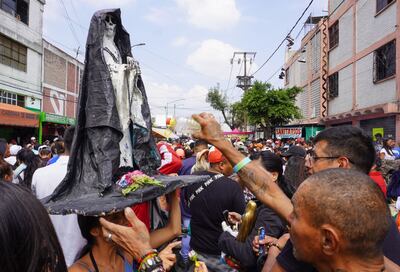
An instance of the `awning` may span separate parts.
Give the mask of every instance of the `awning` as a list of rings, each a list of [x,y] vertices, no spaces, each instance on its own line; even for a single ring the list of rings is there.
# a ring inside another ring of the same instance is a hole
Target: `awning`
[[[0,103],[0,125],[18,126],[27,127],[38,127],[38,114],[32,111],[31,111],[19,106],[2,103]]]
[[[175,139],[180,138],[170,130],[168,129],[158,128],[154,128],[153,126],[152,131],[154,136],[160,138],[164,138],[169,139],[167,138]]]

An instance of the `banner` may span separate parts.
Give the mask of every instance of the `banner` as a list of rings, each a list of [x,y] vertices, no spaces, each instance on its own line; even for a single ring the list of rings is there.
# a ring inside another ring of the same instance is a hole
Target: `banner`
[[[302,127],[279,127],[275,128],[275,134],[277,139],[288,138],[301,138],[302,136]]]

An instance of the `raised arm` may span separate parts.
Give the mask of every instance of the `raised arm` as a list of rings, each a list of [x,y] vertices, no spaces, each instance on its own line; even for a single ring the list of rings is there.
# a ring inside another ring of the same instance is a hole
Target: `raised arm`
[[[273,180],[271,174],[256,162],[250,162],[242,168],[238,173],[243,183],[260,201],[274,210],[285,220],[289,223],[289,217],[293,209],[292,203],[280,189],[278,185]],[[232,165],[236,165],[246,157],[238,151],[228,142],[224,138],[220,125],[211,114],[205,113],[198,114],[191,116],[201,125],[201,131],[193,134],[194,138],[202,139],[213,145],[220,150],[231,163]]]

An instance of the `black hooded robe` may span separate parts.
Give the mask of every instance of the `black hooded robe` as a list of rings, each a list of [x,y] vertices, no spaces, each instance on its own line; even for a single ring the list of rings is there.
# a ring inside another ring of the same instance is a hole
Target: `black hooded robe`
[[[112,175],[118,169],[120,162],[120,151],[119,143],[123,136],[115,99],[114,90],[107,65],[104,60],[102,43],[105,26],[104,21],[107,14],[111,14],[116,20],[116,32],[114,41],[120,52],[123,63],[127,63],[127,57],[131,57],[131,47],[129,35],[123,27],[121,22],[120,9],[100,10],[94,14],[91,20],[86,46],[85,63],[77,111],[77,122],[66,176],[50,197],[53,202],[67,194],[70,199],[74,194],[81,195],[86,188],[96,186],[100,195],[112,187]],[[131,124],[132,146],[134,168],[139,169],[149,175],[157,174],[157,169],[160,164],[160,157],[151,133],[151,115],[142,79],[139,74],[137,85],[142,94],[143,100],[141,111],[147,127]]]

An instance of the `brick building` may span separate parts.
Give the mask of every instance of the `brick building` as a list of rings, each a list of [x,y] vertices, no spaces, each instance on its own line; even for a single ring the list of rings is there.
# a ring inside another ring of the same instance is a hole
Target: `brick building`
[[[83,64],[74,58],[45,40],[43,40],[43,95],[42,112],[40,118],[41,122],[42,134],[38,137],[44,139],[52,138],[59,135],[59,129],[75,123],[76,110],[77,100],[79,92],[80,80],[83,68]]]

